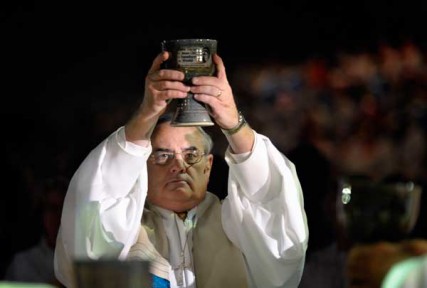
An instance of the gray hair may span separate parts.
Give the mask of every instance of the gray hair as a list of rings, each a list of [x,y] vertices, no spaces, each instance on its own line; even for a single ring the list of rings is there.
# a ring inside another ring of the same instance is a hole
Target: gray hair
[[[203,143],[204,151],[206,154],[210,154],[213,148],[213,141],[211,136],[200,126],[195,126],[195,127],[199,132],[201,134]],[[171,113],[166,113],[162,115],[161,115],[158,120],[155,126],[153,133],[154,134],[157,129],[158,126],[164,123],[173,121],[172,120],[173,114]]]

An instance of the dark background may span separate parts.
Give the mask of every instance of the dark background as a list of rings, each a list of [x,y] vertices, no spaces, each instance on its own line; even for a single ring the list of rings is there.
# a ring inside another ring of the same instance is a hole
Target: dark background
[[[35,1],[31,2],[2,4],[1,15],[2,54],[1,65],[3,72],[1,90],[2,98],[1,119],[4,125],[9,145],[28,145],[40,138],[75,136],[71,131],[66,132],[76,126],[85,125],[81,114],[93,112],[94,106],[122,97],[124,101],[137,101],[142,92],[143,79],[154,57],[159,52],[161,40],[176,38],[216,38],[219,42],[218,51],[231,71],[237,64],[262,61],[266,59],[293,62],[316,56],[329,57],[341,50],[354,51],[374,49],[382,42],[396,44],[409,39],[423,47],[427,43],[425,35],[427,4],[421,1],[344,1],[336,2],[301,0],[286,2],[282,5],[257,2],[253,5],[236,6],[232,11],[228,3],[171,3],[158,4],[118,2],[110,4],[101,3]]]
[[[283,5],[261,5],[246,5],[230,12],[230,7],[214,3],[207,5],[184,3],[163,5],[151,3],[151,9],[142,4],[131,4],[124,2],[109,4],[102,4],[71,2],[51,3],[38,0],[29,4],[4,4],[1,15],[2,55],[2,68],[5,73],[3,92],[5,100],[12,101],[12,105],[3,105],[2,113],[21,112],[36,109],[45,98],[66,99],[90,90],[93,97],[102,97],[103,90],[125,89],[139,91],[145,74],[154,56],[159,50],[161,40],[171,38],[214,38],[219,40],[219,52],[231,70],[236,63],[259,61],[265,59],[276,59],[290,61],[298,61],[312,56],[331,55],[342,49],[349,50],[372,49],[382,41],[396,43],[409,39],[414,40],[421,46],[427,41],[424,35],[426,4],[407,1],[347,1],[335,2],[302,0],[287,2]],[[51,105],[49,100],[45,105]]]
[[[31,182],[36,178],[60,172],[70,175],[89,150],[121,123],[130,117],[131,111],[142,97],[144,77],[160,47],[160,42],[165,39],[188,38],[213,38],[218,40],[218,51],[224,60],[228,71],[232,72],[238,64],[276,60],[294,64],[310,57],[331,57],[340,51],[360,51],[376,49],[380,43],[398,44],[410,39],[422,48],[427,45],[426,27],[427,3],[422,1],[344,1],[336,2],[301,0],[292,0],[281,5],[258,2],[253,5],[233,3],[165,3],[161,4],[142,2],[137,4],[114,0],[112,4],[65,1],[49,2],[43,1],[3,3],[1,9],[0,39],[2,53],[0,60],[2,75],[0,117],[2,128],[3,173],[2,185],[0,238],[4,252],[1,265],[5,264],[13,252],[24,248],[37,239],[40,228],[27,219],[31,212]],[[123,104],[126,109],[116,112],[117,103]],[[9,236],[14,232],[17,240]]]
[[[232,11],[227,3],[173,3],[156,4],[123,2],[105,3],[35,1],[31,2],[3,4],[1,11],[2,83],[0,90],[2,96],[1,115],[4,131],[6,149],[21,150],[22,145],[28,150],[29,146],[46,148],[46,143],[73,141],[84,136],[82,129],[89,127],[88,118],[100,110],[108,111],[118,99],[124,103],[136,104],[140,99],[144,77],[154,57],[159,52],[161,40],[177,38],[216,38],[219,42],[218,50],[231,73],[237,64],[271,60],[297,62],[314,56],[329,57],[342,50],[357,51],[374,49],[382,42],[397,44],[407,40],[415,41],[419,46],[425,47],[427,39],[425,35],[427,4],[421,1],[327,1],[293,0],[280,5],[255,2],[256,5],[237,5]],[[94,143],[81,139],[76,142],[78,146],[86,142],[89,148]],[[102,133],[93,142],[106,135]],[[28,153],[38,153],[37,149]]]
[[[407,1],[347,1],[335,2],[302,0],[288,2],[284,5],[246,5],[230,12],[230,7],[214,3],[207,5],[184,3],[163,5],[151,3],[152,8],[139,4],[127,4],[123,2],[111,4],[101,4],[70,2],[53,3],[38,1],[28,4],[10,4],[2,9],[1,22],[2,46],[2,66],[6,73],[6,86],[12,89],[5,96],[18,105],[11,110],[22,110],[26,106],[23,99],[39,104],[41,98],[54,95],[58,99],[92,89],[113,88],[138,90],[148,67],[159,48],[161,40],[171,38],[214,38],[219,40],[219,51],[230,69],[237,63],[256,61],[268,58],[295,61],[316,55],[331,55],[340,49],[353,50],[374,48],[380,41],[397,42],[407,39],[414,39],[424,46],[426,39],[424,35],[426,4]]]

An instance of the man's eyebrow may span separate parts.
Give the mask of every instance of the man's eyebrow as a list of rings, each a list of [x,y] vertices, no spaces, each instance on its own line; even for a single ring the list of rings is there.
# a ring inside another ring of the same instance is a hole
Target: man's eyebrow
[[[164,148],[157,148],[153,149],[153,152],[174,152],[172,150]]]
[[[198,150],[200,150],[195,146],[191,146],[189,147],[188,147],[182,150],[183,151]]]
[[[155,148],[154,147],[153,152],[174,152],[173,150],[165,148]],[[200,150],[195,146],[191,146],[187,147],[181,150],[183,151],[187,151]]]

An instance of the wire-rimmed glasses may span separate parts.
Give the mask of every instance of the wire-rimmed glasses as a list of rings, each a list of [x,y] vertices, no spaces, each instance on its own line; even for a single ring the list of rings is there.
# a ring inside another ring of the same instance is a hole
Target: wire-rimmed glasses
[[[205,153],[197,149],[188,149],[181,152],[176,152],[165,150],[159,150],[155,151],[150,155],[150,159],[152,160],[154,164],[159,165],[166,165],[170,163],[176,156],[176,154],[181,154],[184,162],[189,165],[193,165],[201,161],[202,157],[207,153]]]

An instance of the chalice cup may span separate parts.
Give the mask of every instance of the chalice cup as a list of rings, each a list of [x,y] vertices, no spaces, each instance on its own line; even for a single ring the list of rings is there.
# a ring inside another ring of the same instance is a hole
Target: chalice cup
[[[198,76],[212,76],[217,72],[211,56],[217,52],[217,40],[211,39],[176,39],[174,40],[164,40],[161,44],[162,51],[166,51],[170,53],[169,59],[163,63],[163,68],[178,70],[184,72],[185,76],[184,83],[191,85],[192,78]],[[189,92],[186,98],[176,99],[176,109],[171,124],[173,126],[210,126],[214,125],[209,114],[208,108],[205,104],[194,99],[194,94]]]

